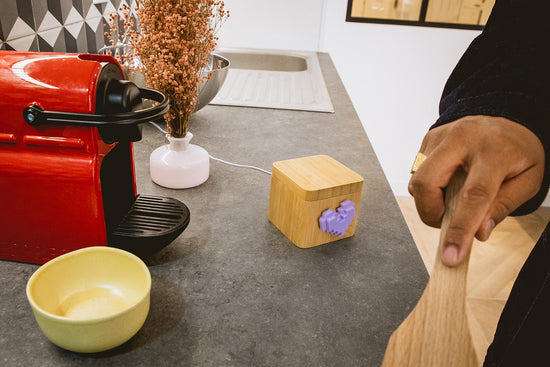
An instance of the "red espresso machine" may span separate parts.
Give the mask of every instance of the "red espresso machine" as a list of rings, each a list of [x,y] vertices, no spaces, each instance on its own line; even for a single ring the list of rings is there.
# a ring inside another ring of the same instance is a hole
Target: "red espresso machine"
[[[124,249],[144,258],[163,248],[175,239],[187,227],[190,217],[188,208],[180,201],[170,198],[137,194],[132,143],[141,139],[140,123],[162,119],[170,104],[163,94],[157,91],[138,87],[125,79],[119,65],[111,56],[83,54],[32,53],[9,51],[0,51],[0,259],[42,264],[64,253],[88,246],[106,245]]]

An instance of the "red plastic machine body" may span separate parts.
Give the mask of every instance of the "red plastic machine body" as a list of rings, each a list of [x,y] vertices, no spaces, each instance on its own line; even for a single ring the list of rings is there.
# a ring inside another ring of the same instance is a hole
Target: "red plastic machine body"
[[[129,230],[115,230],[137,203],[137,199],[132,142],[142,138],[137,123],[161,117],[168,107],[166,101],[163,108],[135,111],[136,93],[157,92],[123,84],[123,74],[117,62],[109,56],[81,54],[25,53],[0,50],[0,259],[37,263],[43,263],[61,254],[84,247],[110,244],[132,251],[132,244],[140,241],[140,232]],[[179,220],[179,226],[172,223],[170,238],[145,234],[157,249],[164,246],[183,231],[188,222],[188,210]],[[177,215],[177,207],[186,210],[184,205],[171,199],[174,206],[172,216]],[[166,214],[155,214],[154,207],[148,217],[162,219]],[[116,242],[122,236],[130,245],[118,246]],[[134,252],[144,256],[152,251],[142,249]],[[153,202],[166,199],[153,197]]]

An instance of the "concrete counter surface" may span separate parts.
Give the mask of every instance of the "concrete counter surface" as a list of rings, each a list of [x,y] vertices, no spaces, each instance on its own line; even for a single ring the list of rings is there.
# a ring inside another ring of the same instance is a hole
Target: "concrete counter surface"
[[[192,142],[205,148],[211,155],[228,161],[270,169],[274,161],[319,154],[328,154],[365,178],[356,232],[353,237],[308,249],[297,248],[267,220],[271,176],[258,171],[233,167],[211,160],[210,179],[198,187],[184,190],[171,190],[152,184],[149,175],[149,154],[165,142],[163,134],[148,124],[143,129],[143,140],[134,145],[138,193],[178,198],[190,208],[191,222],[182,235],[167,247],[147,260],[152,277],[151,309],[145,324],[135,337],[118,348],[95,355],[77,354],[63,350],[50,343],[39,330],[25,296],[26,281],[38,266],[0,260],[0,277],[4,280],[0,292],[0,363],[5,366],[123,365],[190,366],[380,366],[388,338],[415,305],[425,286],[428,276],[385,177],[329,56],[321,53],[319,58],[335,113],[327,113],[220,106],[207,106],[196,114],[191,129],[194,135]]]

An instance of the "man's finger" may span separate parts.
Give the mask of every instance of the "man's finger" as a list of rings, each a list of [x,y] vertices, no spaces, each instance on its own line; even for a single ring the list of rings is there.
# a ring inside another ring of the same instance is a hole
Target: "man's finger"
[[[501,186],[494,200],[489,209],[485,219],[476,233],[476,238],[481,241],[486,241],[489,237],[493,229],[497,225],[522,204],[532,198],[541,189],[538,183],[542,181],[542,177],[544,173],[543,168],[534,166],[519,175],[504,182]]]
[[[503,175],[499,175],[497,171],[494,175],[486,175],[487,169],[483,163],[471,166],[466,180],[457,200],[455,213],[450,221],[444,241],[442,259],[443,263],[449,266],[455,266],[461,263],[475,236],[487,216],[488,211],[496,196],[503,179]]]
[[[428,150],[424,153],[427,156],[425,160],[412,177],[409,183],[409,192],[414,198],[418,213],[423,222],[428,225],[434,227],[440,227],[442,218],[445,208],[443,190],[447,185],[458,167],[464,165],[465,152],[459,147],[464,145],[451,142],[447,144],[438,145],[434,150]]]

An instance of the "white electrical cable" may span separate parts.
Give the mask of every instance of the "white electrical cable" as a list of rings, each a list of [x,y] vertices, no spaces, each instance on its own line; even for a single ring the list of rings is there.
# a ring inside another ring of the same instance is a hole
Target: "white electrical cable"
[[[210,158],[216,161],[229,165],[241,168],[247,168],[257,170],[264,173],[271,175],[272,174],[270,171],[257,167],[249,165],[243,165],[230,162],[214,157],[211,155],[209,155]],[[154,122],[150,121],[148,122],[157,128],[157,129],[166,135],[168,133],[164,130],[157,124]]]
[[[167,133],[166,131],[162,129],[159,125],[152,121],[150,121],[148,122],[157,128],[157,129],[166,135]]]
[[[253,166],[247,165],[243,165],[230,162],[222,160],[223,159],[216,158],[211,155],[210,154],[210,158],[216,161],[218,161],[225,164],[241,168],[248,168],[257,170],[270,175],[272,174],[271,172],[261,168]]]

